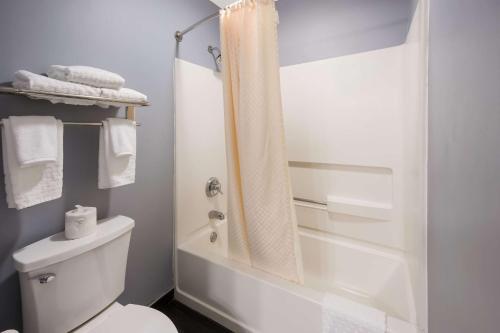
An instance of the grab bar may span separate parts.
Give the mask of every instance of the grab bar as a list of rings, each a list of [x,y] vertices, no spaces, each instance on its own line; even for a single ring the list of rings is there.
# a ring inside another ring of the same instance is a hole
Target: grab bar
[[[392,204],[369,201],[358,200],[350,198],[345,198],[332,196],[328,196],[327,202],[325,202],[297,197],[294,198],[296,205],[306,207],[327,211],[333,213],[355,216],[377,220],[387,221],[392,219],[393,209]]]
[[[313,204],[318,205],[325,206],[326,208],[327,204],[328,203],[321,201],[319,201],[308,199],[297,197],[293,197],[293,200],[298,202],[305,203]]]

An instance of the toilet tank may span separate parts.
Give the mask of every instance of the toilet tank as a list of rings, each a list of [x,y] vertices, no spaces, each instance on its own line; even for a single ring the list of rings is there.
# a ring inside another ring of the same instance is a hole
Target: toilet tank
[[[13,255],[16,268],[19,272],[22,298],[23,322],[23,333],[66,333],[87,321],[115,301],[124,289],[127,258],[131,232],[135,222],[126,216],[117,216],[112,218],[101,220],[94,234],[75,240],[67,240],[62,232],[39,241],[17,251]]]

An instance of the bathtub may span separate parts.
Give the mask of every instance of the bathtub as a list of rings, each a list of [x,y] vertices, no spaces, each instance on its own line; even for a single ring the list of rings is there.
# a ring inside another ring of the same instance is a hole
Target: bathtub
[[[360,306],[384,313],[388,333],[416,333],[414,303],[407,265],[404,257],[397,253],[392,253],[385,249],[359,244],[352,240],[327,236],[305,228],[300,228],[300,234],[304,271],[304,285],[298,285],[252,268],[228,258],[227,253],[227,226],[223,223],[216,226],[205,226],[193,234],[177,248],[176,287],[176,298],[180,301],[236,332],[309,333],[322,333],[322,303],[326,293],[355,302]],[[212,232],[217,232],[217,239],[213,242],[209,239]]]

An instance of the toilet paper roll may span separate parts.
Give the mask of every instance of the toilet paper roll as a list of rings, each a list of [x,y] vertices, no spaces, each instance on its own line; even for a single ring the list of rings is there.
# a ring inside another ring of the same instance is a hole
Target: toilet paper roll
[[[66,238],[71,239],[76,239],[87,236],[95,232],[97,224],[97,220],[96,207],[84,207],[76,204],[76,209],[66,212],[65,217],[65,234]]]

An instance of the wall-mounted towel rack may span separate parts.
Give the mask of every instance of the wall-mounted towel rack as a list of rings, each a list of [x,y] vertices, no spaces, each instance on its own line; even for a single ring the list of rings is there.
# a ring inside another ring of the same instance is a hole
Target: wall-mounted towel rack
[[[63,125],[76,126],[102,126],[102,121],[101,123],[97,122],[63,122]],[[137,126],[141,126],[141,124],[136,122],[135,125]],[[0,119],[0,126],[3,126],[3,123]]]

